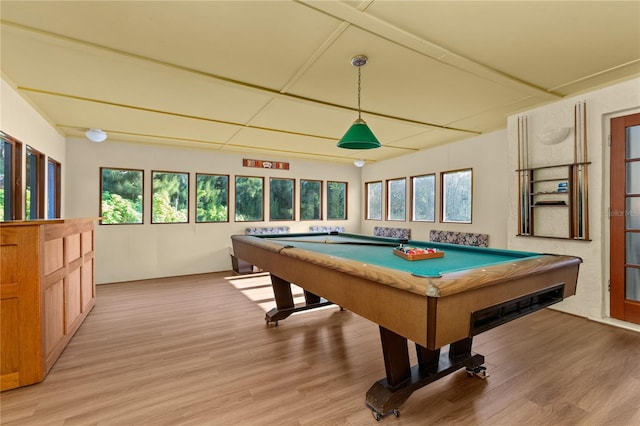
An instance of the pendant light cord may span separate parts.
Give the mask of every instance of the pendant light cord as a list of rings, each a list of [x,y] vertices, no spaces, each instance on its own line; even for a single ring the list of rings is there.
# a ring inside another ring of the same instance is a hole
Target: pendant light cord
[[[360,121],[361,119],[361,108],[360,104],[361,90],[361,66],[359,66],[358,69],[358,117]]]

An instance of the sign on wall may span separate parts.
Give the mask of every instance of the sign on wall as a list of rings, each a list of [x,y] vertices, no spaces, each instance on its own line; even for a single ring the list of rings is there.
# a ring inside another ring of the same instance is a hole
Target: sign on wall
[[[243,159],[243,167],[265,168],[270,169],[289,170],[289,162],[282,162],[268,161],[249,159]]]

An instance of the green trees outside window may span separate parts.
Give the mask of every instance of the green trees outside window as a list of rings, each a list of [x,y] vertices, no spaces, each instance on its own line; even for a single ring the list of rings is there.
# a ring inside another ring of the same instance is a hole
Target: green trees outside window
[[[388,209],[387,216],[387,220],[393,220],[404,221],[406,218],[406,178],[387,180],[387,203]]]
[[[458,170],[441,173],[442,203],[442,222],[471,223],[472,213],[472,169]]]
[[[300,220],[322,220],[322,182],[315,180],[304,180],[300,179]]]
[[[382,181],[376,182],[367,182],[365,185],[366,193],[366,205],[367,209],[366,214],[366,218],[370,220],[382,220]]]
[[[294,179],[270,178],[270,220],[294,220]]]
[[[345,182],[327,181],[327,219],[332,220],[338,219],[342,220],[347,219],[346,199],[347,191],[347,183]]]
[[[196,222],[228,222],[229,218],[228,211],[228,199],[229,175],[196,174]]]
[[[101,224],[143,224],[143,171],[139,170],[106,168],[100,168],[101,180],[101,206],[100,210]]]
[[[189,189],[189,173],[152,171],[152,207],[151,211],[152,219],[152,223],[188,223]]]
[[[412,221],[426,221],[435,222],[435,174],[428,174],[430,175],[415,176],[411,178],[412,196]]]
[[[264,216],[263,210],[264,204],[264,178],[260,177],[236,176],[235,181],[235,221],[239,222],[258,221],[264,221]]]

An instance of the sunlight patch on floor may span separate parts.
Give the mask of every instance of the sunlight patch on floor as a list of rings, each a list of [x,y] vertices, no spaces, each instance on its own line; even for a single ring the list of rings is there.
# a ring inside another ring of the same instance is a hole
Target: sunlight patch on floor
[[[231,276],[225,278],[230,284],[238,290],[248,299],[256,303],[265,313],[276,306],[269,272],[261,273]],[[292,293],[294,298],[294,304],[303,303],[305,302],[303,289],[294,284],[291,284]]]

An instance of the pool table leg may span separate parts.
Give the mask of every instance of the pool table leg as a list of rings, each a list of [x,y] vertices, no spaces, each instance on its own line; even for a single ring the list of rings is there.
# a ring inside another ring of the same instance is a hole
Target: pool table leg
[[[311,292],[304,290],[305,305],[295,305],[290,282],[283,279],[272,274],[271,279],[276,307],[267,312],[265,316],[266,324],[273,323],[277,326],[278,321],[286,318],[295,312],[311,309],[332,304]]]
[[[374,417],[378,420],[384,415],[391,413],[399,415],[398,409],[410,396],[414,391],[462,368],[475,369],[484,364],[484,356],[471,353],[472,338],[466,338],[449,345],[449,350],[441,354],[441,349],[431,350],[416,344],[418,365],[410,366],[407,339],[385,328],[380,326],[380,334],[386,373],[386,377],[376,382],[368,391],[366,397],[366,403],[373,411]]]

